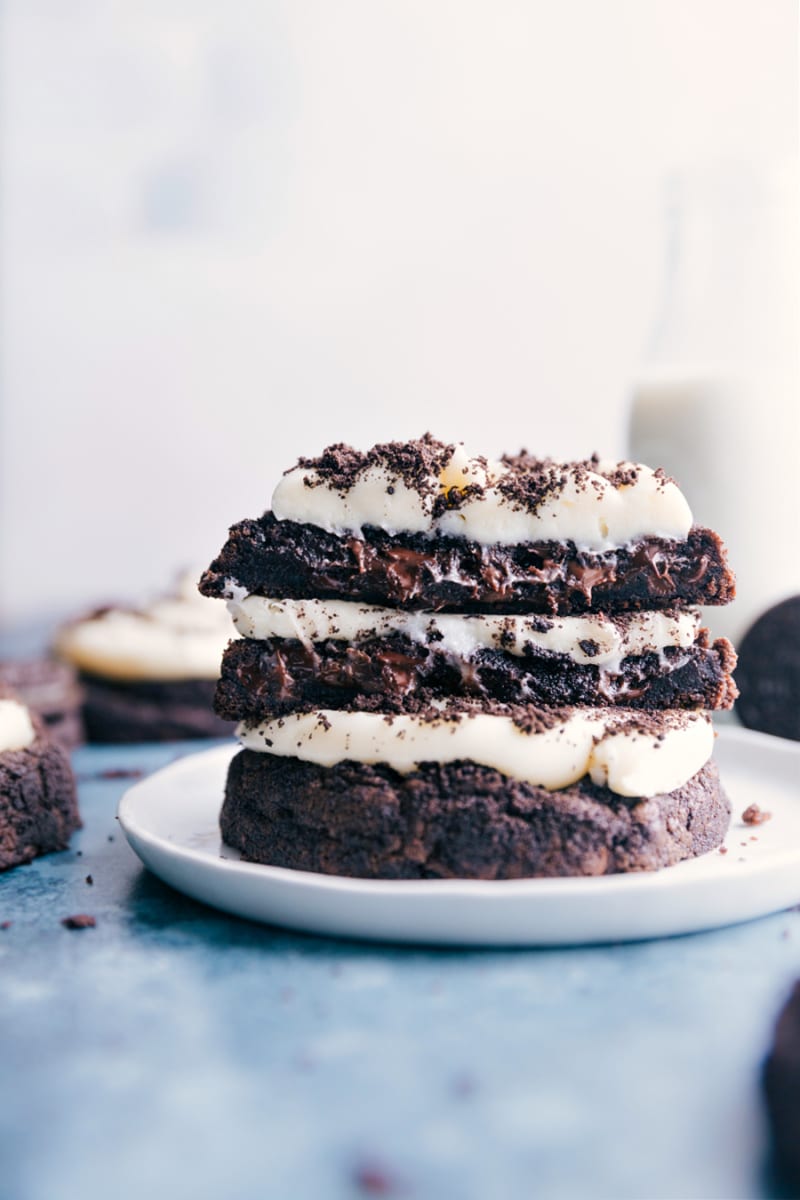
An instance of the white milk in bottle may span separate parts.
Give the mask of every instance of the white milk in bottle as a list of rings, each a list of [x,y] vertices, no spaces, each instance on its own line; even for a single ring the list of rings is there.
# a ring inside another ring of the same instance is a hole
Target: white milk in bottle
[[[728,636],[736,643],[756,617],[774,602],[800,590],[800,319],[798,314],[797,177],[791,170],[724,169],[699,172],[672,182],[670,191],[668,272],[662,311],[649,358],[634,385],[629,427],[629,458],[665,468],[678,481],[691,506],[696,523],[714,528],[726,543],[737,580],[737,598],[730,606],[706,609],[705,618],[713,634]]]

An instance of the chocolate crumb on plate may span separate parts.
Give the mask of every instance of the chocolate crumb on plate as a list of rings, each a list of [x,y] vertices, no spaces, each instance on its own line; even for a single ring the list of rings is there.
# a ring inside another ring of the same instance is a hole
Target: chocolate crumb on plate
[[[772,816],[771,812],[762,810],[757,804],[753,803],[746,808],[742,814],[742,821],[748,825],[760,825],[770,820]]]

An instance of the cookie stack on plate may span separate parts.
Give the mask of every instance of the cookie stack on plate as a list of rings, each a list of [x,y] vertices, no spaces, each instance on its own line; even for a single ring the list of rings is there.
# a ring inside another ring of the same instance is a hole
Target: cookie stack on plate
[[[730,811],[712,757],[714,735],[707,710],[732,706],[734,653],[728,641],[710,642],[696,606],[727,603],[735,586],[719,536],[696,525],[676,483],[648,467],[591,460],[561,464],[522,453],[493,462],[427,436],[413,442],[378,445],[365,454],[340,444],[286,472],[275,491],[270,512],[238,524],[199,585],[206,596],[226,597],[240,638],[225,651],[215,704],[220,717],[237,721],[241,749],[230,765],[221,822],[224,839],[251,861],[342,875],[393,878],[500,878],[597,874],[658,868],[710,850],[724,838]]]

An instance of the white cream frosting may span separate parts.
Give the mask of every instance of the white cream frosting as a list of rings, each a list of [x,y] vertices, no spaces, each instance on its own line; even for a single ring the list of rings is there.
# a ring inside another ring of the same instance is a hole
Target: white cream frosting
[[[541,629],[542,620],[528,616],[487,614],[470,615],[411,612],[348,601],[276,599],[253,595],[227,602],[236,630],[247,639],[292,638],[310,644],[330,639],[355,643],[399,633],[459,660],[471,659],[480,648],[499,649],[518,656],[540,651],[564,655],[579,664],[593,664],[610,671],[618,668],[624,658],[652,651],[661,654],[667,648],[689,649],[696,639],[702,618],[698,608],[672,614],[651,611],[621,615],[615,621],[603,614],[546,618],[550,628]],[[588,654],[584,646],[593,642],[597,652]]]
[[[272,510],[277,519],[311,524],[336,534],[362,535],[364,526],[376,526],[390,534],[407,533],[444,534],[466,538],[484,545],[509,545],[547,540],[574,541],[579,549],[599,552],[623,546],[647,535],[684,540],[693,522],[689,505],[675,483],[638,464],[633,482],[617,486],[604,476],[618,464],[599,462],[597,471],[590,471],[581,479],[575,465],[564,464],[565,486],[533,508],[522,507],[505,497],[497,485],[510,468],[500,462],[483,462],[468,455],[461,444],[438,476],[432,474],[419,489],[407,485],[387,464],[367,467],[350,487],[342,491],[324,481],[313,467],[297,467],[283,475],[272,496]],[[483,488],[481,495],[465,500],[461,506],[434,517],[433,508],[436,497],[454,487],[464,488],[478,482]]]
[[[0,753],[23,749],[31,745],[35,738],[35,730],[28,710],[24,705],[13,699],[0,699]]]
[[[128,681],[147,680],[168,681],[218,678],[222,654],[230,639],[237,636],[224,601],[200,596],[195,584],[198,576],[188,573],[181,577],[173,595],[161,598],[139,610],[110,609],[99,615],[64,627],[57,637],[56,648],[59,656],[87,673]]]
[[[328,767],[345,760],[384,764],[407,774],[424,762],[450,763],[462,759],[495,768],[504,775],[552,790],[563,789],[588,774],[592,780],[625,797],[647,797],[671,791],[685,784],[711,757],[714,735],[710,720],[704,713],[670,711],[663,714],[660,735],[633,726],[619,730],[620,712],[589,708],[573,710],[567,718],[545,731],[523,732],[509,716],[490,714],[444,714],[438,720],[417,716],[328,710],[285,716],[252,726],[240,725],[236,735],[247,749],[300,759]]]

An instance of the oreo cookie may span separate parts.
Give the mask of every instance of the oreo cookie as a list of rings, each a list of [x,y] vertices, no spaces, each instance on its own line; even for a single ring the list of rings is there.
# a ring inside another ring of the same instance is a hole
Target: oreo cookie
[[[747,632],[739,648],[738,665],[735,676],[740,695],[735,705],[735,711],[744,725],[751,729],[794,740],[800,740],[800,595],[796,595],[774,606],[762,615]]]

